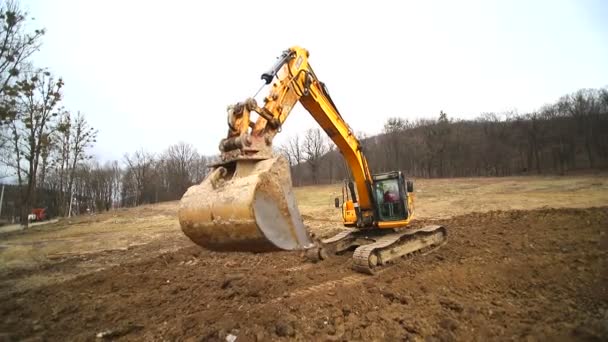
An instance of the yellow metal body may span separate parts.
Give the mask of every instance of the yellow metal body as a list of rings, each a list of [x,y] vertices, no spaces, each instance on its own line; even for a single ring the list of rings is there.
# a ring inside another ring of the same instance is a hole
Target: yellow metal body
[[[342,209],[343,223],[346,226],[355,226],[357,222],[356,212],[354,206],[354,204],[352,200],[348,200],[343,203]]]

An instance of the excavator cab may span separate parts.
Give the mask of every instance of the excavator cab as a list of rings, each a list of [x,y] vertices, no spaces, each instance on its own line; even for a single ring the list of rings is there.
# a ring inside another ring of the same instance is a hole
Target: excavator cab
[[[401,171],[394,171],[372,175],[373,182],[372,189],[374,206],[376,209],[376,222],[407,222],[413,212],[413,182],[406,179]],[[345,181],[342,188],[342,206],[337,196],[335,199],[337,209],[341,207],[344,225],[348,227],[355,227],[357,222],[356,211],[356,206],[352,198],[357,197],[352,195],[354,188],[350,189],[352,182]]]
[[[378,217],[378,221],[400,221],[405,220],[409,217],[410,213],[408,194],[406,182],[401,171],[391,172],[373,175],[373,183],[374,193]]]

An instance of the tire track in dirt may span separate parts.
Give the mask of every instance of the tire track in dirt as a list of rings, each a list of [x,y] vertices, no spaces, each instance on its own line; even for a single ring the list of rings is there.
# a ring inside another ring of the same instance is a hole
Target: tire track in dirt
[[[442,247],[439,246],[434,248],[403,257],[392,262],[376,270],[373,275],[363,274],[349,268],[347,273],[338,279],[330,280],[325,281],[319,284],[309,286],[289,292],[283,296],[276,298],[271,301],[273,303],[280,301],[284,298],[294,298],[307,296],[326,291],[330,291],[340,287],[351,286],[362,282],[367,279],[372,279],[392,270],[395,271],[401,266],[423,256],[436,252]],[[328,267],[321,262],[317,264],[309,263],[292,267],[286,269],[287,272],[294,272],[307,271],[312,269],[316,266],[323,267]],[[352,262],[352,252],[348,257]]]
[[[286,269],[287,272],[295,272],[307,270],[313,267],[313,264],[306,264],[304,265],[300,265],[292,267]]]
[[[324,282],[320,284],[314,285],[293,291],[285,295],[285,297],[292,298],[307,296],[317,293],[325,291],[329,291],[338,287],[343,286],[348,286],[356,284],[370,277],[369,275],[359,274],[355,274],[343,277],[335,280],[331,280]],[[280,297],[272,300],[271,302],[275,303],[284,299]]]

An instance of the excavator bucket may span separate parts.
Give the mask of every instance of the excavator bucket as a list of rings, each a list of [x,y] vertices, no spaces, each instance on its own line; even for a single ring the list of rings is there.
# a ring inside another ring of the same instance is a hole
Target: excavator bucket
[[[284,157],[274,157],[266,160],[240,160],[216,167],[201,184],[190,187],[181,199],[178,215],[182,230],[193,242],[205,248],[216,251],[238,251],[259,252],[306,249],[314,246],[302,221],[292,189],[289,165]]]

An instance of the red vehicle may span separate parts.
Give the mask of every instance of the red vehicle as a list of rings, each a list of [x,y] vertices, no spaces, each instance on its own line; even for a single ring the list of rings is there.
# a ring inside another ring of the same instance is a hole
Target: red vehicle
[[[48,215],[47,216],[46,208],[34,208],[31,213],[30,216],[31,221],[41,221],[46,220]]]

